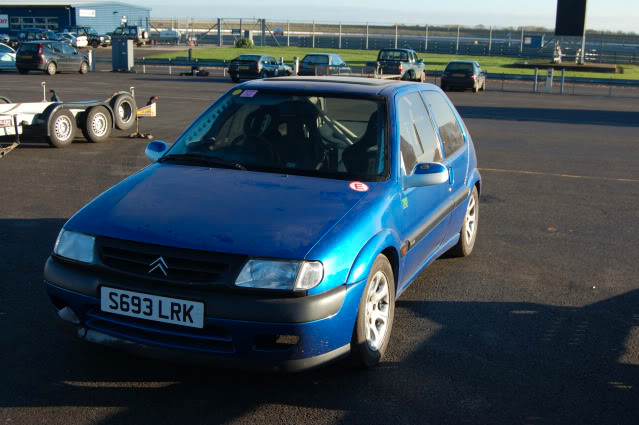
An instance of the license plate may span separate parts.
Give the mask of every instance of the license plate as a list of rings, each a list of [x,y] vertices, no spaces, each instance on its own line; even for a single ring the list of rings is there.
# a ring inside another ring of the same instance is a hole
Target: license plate
[[[248,70],[249,68],[249,66],[239,66],[239,69],[242,70]]]
[[[203,328],[204,318],[204,307],[203,303],[152,295],[105,287],[101,287],[101,310],[105,312],[117,314],[154,321],[167,323],[196,328]]]
[[[459,73],[457,74],[453,74],[454,77],[464,77],[467,75]]]
[[[24,55],[20,57],[22,57],[22,59],[32,59],[33,57],[29,55]]]
[[[12,119],[0,119],[0,128],[7,127],[12,127],[13,125]]]

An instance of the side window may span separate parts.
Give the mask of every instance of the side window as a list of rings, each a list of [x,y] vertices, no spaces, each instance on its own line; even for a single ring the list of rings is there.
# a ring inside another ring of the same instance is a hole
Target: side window
[[[120,27],[121,28],[116,28],[113,33],[114,34],[122,34],[122,28]]]
[[[58,54],[62,54],[62,49],[60,44],[50,44],[49,46],[54,53]]]
[[[410,176],[413,173],[415,166],[418,162],[440,162],[442,158],[439,142],[426,108],[423,101],[418,93],[414,92],[400,97],[398,101],[398,113],[400,128],[400,149],[404,165],[405,173]]]
[[[66,44],[63,44],[62,47],[64,53],[68,55],[72,55],[75,53],[75,49],[71,46]]]
[[[423,93],[426,99],[429,104],[439,131],[443,146],[445,156],[448,157],[464,146],[465,141],[462,130],[449,104],[441,93],[431,91]]]
[[[130,28],[129,29],[129,34],[132,36],[137,37],[138,34],[137,27],[132,27]]]

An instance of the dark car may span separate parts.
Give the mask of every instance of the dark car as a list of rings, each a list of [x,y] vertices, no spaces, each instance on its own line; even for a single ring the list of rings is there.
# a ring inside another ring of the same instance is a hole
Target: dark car
[[[486,82],[486,71],[481,70],[479,63],[472,61],[450,61],[446,67],[441,77],[441,88],[445,91],[454,88],[467,89],[471,89],[475,92],[485,90]]]
[[[40,40],[46,40],[61,41],[58,35],[52,31],[43,29],[32,28],[28,28],[20,31],[18,38],[20,42],[24,42]]]
[[[298,75],[302,76],[323,75],[347,75],[351,73],[351,69],[339,55],[330,53],[313,53],[305,56],[300,63]]]
[[[25,74],[32,70],[37,70],[45,72],[52,75],[62,71],[79,72],[83,74],[88,72],[89,68],[89,64],[88,57],[79,53],[76,49],[69,44],[56,41],[43,40],[22,43],[16,54],[16,67],[21,74]]]
[[[268,77],[287,76],[292,75],[292,68],[285,64],[279,62],[275,57],[269,55],[253,54],[251,55],[242,55],[236,58],[230,63],[228,71],[233,82],[238,82],[242,79],[264,78]]]
[[[413,81],[424,82],[426,78],[426,69],[423,59],[418,58],[416,52],[410,49],[382,49],[378,54],[377,62],[367,63],[367,66],[372,66],[376,67],[377,72],[386,75],[398,75],[403,80],[409,80]]]
[[[141,46],[149,42],[149,33],[142,26],[128,25],[117,27],[112,33],[109,34],[112,40],[132,40],[137,46]]]

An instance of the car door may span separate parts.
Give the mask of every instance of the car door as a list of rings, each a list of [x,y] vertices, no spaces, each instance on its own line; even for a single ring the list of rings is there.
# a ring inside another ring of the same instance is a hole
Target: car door
[[[435,252],[442,242],[446,234],[449,215],[452,205],[448,183],[421,187],[405,188],[403,184],[401,194],[404,222],[402,238],[402,248],[404,265],[399,288],[405,286]],[[400,153],[402,182],[404,177],[412,175],[418,163],[442,162],[442,148],[431,118],[422,98],[417,91],[396,96],[396,108],[400,132]]]
[[[62,48],[66,65],[66,71],[78,71],[80,68],[81,58],[75,48],[68,44],[62,44]]]
[[[449,179],[453,208],[447,238],[451,238],[460,231],[465,213],[466,203],[470,192],[467,185],[469,158],[469,146],[467,133],[458,114],[448,99],[438,91],[423,91],[422,94],[426,101],[433,117],[442,143],[444,158],[443,164],[449,169]]]
[[[47,44],[49,48],[50,57],[49,60],[55,62],[57,67],[57,71],[66,71],[69,65],[68,61],[63,52],[62,43],[52,42]]]

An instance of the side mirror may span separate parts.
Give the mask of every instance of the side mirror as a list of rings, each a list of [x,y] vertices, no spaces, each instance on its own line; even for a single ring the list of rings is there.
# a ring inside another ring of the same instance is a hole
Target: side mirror
[[[418,62],[419,64],[423,64],[424,62],[424,60],[423,59],[419,59]]]
[[[442,163],[418,163],[415,167],[413,174],[409,176],[404,176],[404,188],[430,186],[444,183],[449,180],[449,171]]]
[[[145,150],[145,154],[151,162],[155,162],[164,155],[164,154],[168,149],[168,144],[163,141],[155,140],[148,144]]]

